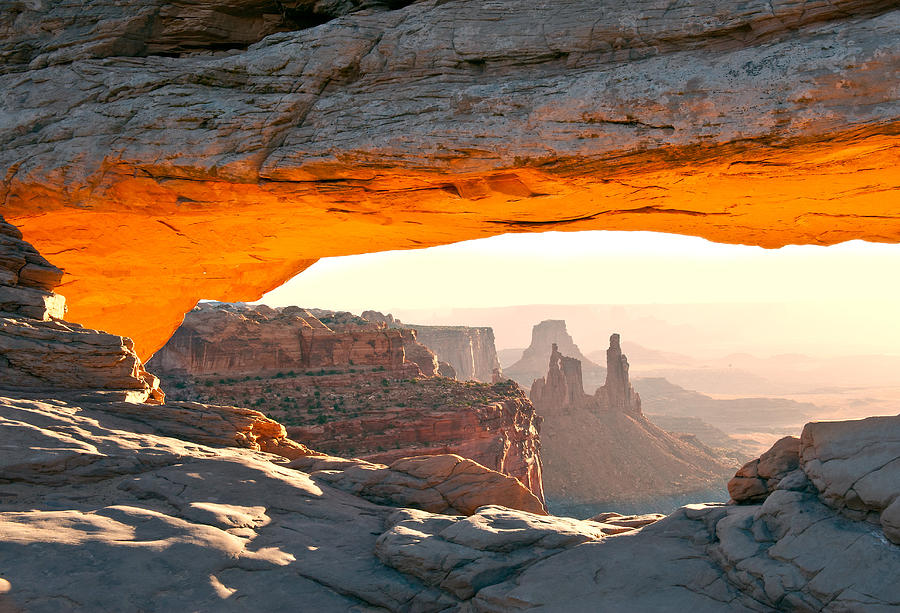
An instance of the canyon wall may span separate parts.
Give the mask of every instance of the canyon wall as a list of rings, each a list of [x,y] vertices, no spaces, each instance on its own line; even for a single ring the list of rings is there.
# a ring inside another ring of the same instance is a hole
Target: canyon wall
[[[495,346],[493,330],[489,327],[443,326],[427,326],[415,324],[403,324],[416,331],[418,340],[434,352],[440,361],[450,363],[456,374],[456,378],[462,381],[471,380],[490,383],[496,380],[502,373]]]
[[[733,461],[700,443],[695,437],[673,435],[654,425],[642,414],[639,394],[634,392],[629,379],[627,357],[622,354],[618,334],[612,334],[607,355],[607,381],[592,396],[584,393],[580,360],[563,355],[553,343],[547,374],[532,384],[530,395],[535,407],[544,420],[541,431],[545,494],[550,504],[564,505],[593,503],[615,505],[615,501],[630,501],[707,489],[724,484],[725,476],[734,472]]]
[[[318,451],[388,463],[404,457],[450,453],[469,458],[489,468],[519,479],[543,500],[539,428],[541,423],[525,394],[513,382],[467,383],[437,377],[439,365],[433,351],[417,341],[417,330],[389,321],[318,309],[255,307],[225,304],[202,304],[188,313],[182,326],[147,365],[160,376],[172,400],[255,407],[287,426],[291,437]],[[473,339],[483,338],[487,344],[479,355],[495,356],[490,330],[459,328],[450,338],[468,346],[469,367],[476,365]]]
[[[434,352],[440,362],[450,366],[444,372],[445,377],[451,375],[461,381],[472,380],[484,382],[496,382],[501,376],[502,372],[495,345],[493,329],[488,327],[452,326],[435,326],[403,323],[392,315],[370,310],[362,313],[362,318],[394,328],[414,330],[417,336],[417,340]]]
[[[365,406],[355,405],[347,387],[331,387],[326,379],[320,379],[322,389],[328,389],[329,398],[334,398],[348,414],[332,414],[327,422],[288,426],[291,437],[321,451],[347,457],[356,457],[374,462],[389,463],[404,457],[449,453],[471,459],[486,467],[517,478],[540,499],[544,498],[543,489],[540,430],[542,421],[525,395],[513,382],[503,382],[490,386],[442,381],[394,381],[388,386],[381,386],[382,398]],[[371,393],[371,389],[362,382],[357,382],[363,393]],[[280,420],[294,423],[291,418],[276,410]]]
[[[151,369],[165,374],[214,375],[272,374],[284,371],[338,367],[381,367],[393,370],[415,363],[426,377],[436,375],[437,363],[433,354],[417,342],[414,333],[376,325],[346,313],[318,311],[319,318],[310,311],[296,307],[274,309],[263,305],[252,307],[224,304],[201,304],[186,315],[183,323],[169,341],[148,363]]]
[[[0,15],[0,85],[5,113],[0,118],[0,204],[6,217],[63,270],[73,321],[133,338],[145,359],[163,345],[198,299],[255,300],[322,257],[391,249],[417,248],[509,232],[600,229],[661,231],[702,236],[711,240],[776,247],[791,243],[833,244],[851,239],[900,241],[896,167],[900,105],[894,89],[900,64],[900,11],[893,0],[843,0],[770,3],[760,0],[689,0],[675,4],[646,0],[627,3],[572,0],[551,3],[491,2],[290,3],[124,2],[17,4]]]

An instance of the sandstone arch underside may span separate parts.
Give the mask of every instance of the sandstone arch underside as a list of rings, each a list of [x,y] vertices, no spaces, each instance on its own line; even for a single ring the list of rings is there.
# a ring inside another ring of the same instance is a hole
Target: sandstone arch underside
[[[284,282],[320,257],[428,246],[508,232],[602,229],[654,230],[771,247],[794,243],[830,244],[855,238],[900,242],[900,12],[895,1],[636,0],[632,2],[468,0],[375,4],[217,0],[178,5],[157,2],[62,2],[46,8],[7,3],[0,13],[0,210],[49,260],[67,271],[61,290],[70,304],[69,320],[133,337],[144,358],[161,346],[199,297],[249,301]]]

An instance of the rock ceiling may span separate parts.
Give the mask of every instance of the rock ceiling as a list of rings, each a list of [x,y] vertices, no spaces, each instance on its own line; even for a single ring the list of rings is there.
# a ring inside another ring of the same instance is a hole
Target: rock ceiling
[[[894,0],[637,0],[626,3],[603,1],[428,0],[414,3],[215,0],[182,3],[71,1],[4,8],[0,23],[0,209],[51,262],[64,269],[70,320],[133,337],[144,358],[162,345],[197,299],[253,300],[323,257],[433,245],[509,232],[604,229],[664,231],[771,248],[793,243],[833,244],[848,239],[900,242],[900,13]]]

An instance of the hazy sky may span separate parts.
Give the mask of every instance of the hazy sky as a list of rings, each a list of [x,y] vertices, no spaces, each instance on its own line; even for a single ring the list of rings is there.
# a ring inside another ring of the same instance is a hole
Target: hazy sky
[[[642,311],[668,319],[667,311],[651,305],[705,304],[691,320],[691,308],[680,307],[669,324],[703,326],[706,319],[720,336],[733,326],[738,347],[755,340],[767,330],[790,341],[772,351],[879,352],[900,353],[900,282],[900,246],[854,241],[830,247],[791,246],[776,250],[712,243],[700,238],[644,232],[597,232],[513,234],[421,250],[399,251],[324,259],[259,301],[274,306],[297,305],[359,312],[369,308],[386,312],[437,311],[458,308],[542,304],[649,305]],[[779,309],[759,306],[767,321],[734,313],[753,313],[746,303],[788,303],[786,320],[780,321]],[[531,328],[512,338],[498,337],[498,347],[520,346]],[[715,321],[714,307],[720,303],[723,321]],[[661,338],[656,348],[669,348],[670,340]]]

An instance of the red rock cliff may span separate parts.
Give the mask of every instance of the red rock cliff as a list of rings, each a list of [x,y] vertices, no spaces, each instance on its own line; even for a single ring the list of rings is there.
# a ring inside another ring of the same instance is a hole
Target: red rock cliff
[[[448,453],[460,455],[499,472],[517,477],[543,502],[540,430],[541,418],[537,416],[533,405],[513,382],[507,381],[489,387],[483,384],[455,382],[441,379],[393,383],[383,401],[368,408],[354,407],[352,417],[337,415],[325,423],[288,427],[289,436],[318,450],[337,455],[357,457],[375,462],[388,463],[403,457]]]
[[[291,437],[318,451],[388,463],[402,457],[452,452],[517,478],[543,500],[539,430],[540,422],[530,401],[514,382],[466,383],[436,376],[438,365],[435,355],[416,340],[416,330],[386,326],[390,321],[374,322],[345,313],[293,307],[278,309],[221,304],[205,304],[193,309],[168,344],[151,360],[149,367],[159,374],[172,399],[255,407],[288,426]]]
[[[413,332],[387,328],[347,314],[317,311],[318,317],[311,311],[295,307],[275,309],[265,306],[247,307],[225,304],[202,304],[187,314],[184,322],[169,341],[147,365],[156,372],[198,375],[222,375],[267,374],[306,369],[356,366],[365,367],[378,366],[393,370],[414,364],[427,376],[435,376],[437,365],[433,354],[417,342]]]

